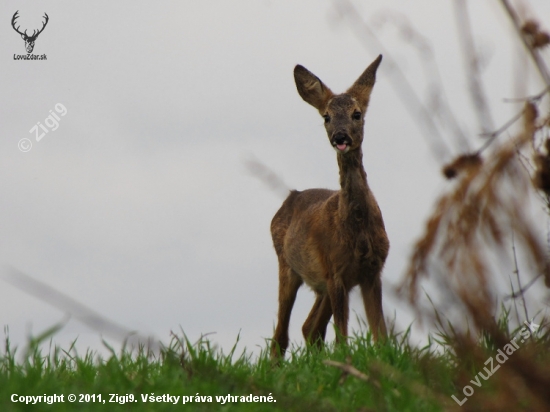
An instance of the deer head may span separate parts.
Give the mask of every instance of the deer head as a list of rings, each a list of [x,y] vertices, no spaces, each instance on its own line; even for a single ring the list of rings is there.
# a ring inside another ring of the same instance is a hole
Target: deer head
[[[27,30],[24,32],[19,31],[19,26],[15,28],[16,20],[19,17],[17,12],[13,15],[12,22],[12,26],[17,33],[19,33],[25,42],[25,46],[27,53],[32,53],[36,39],[40,33],[44,30],[49,20],[48,14],[44,13],[45,22],[40,30],[33,30],[33,35],[27,35]]]
[[[374,85],[376,72],[382,59],[381,54],[363,73],[345,93],[334,95],[330,89],[317,77],[301,65],[297,65],[294,70],[294,76],[298,91],[302,98],[317,109],[325,121],[325,127],[331,144],[340,155],[360,147],[363,139],[364,118],[372,89]]]

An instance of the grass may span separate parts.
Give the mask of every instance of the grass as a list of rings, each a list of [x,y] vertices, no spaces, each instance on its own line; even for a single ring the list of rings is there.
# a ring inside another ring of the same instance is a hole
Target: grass
[[[495,357],[513,338],[521,336],[525,325],[515,326],[509,318],[510,311],[504,310],[496,322],[497,329],[473,339],[471,335],[442,329],[421,348],[409,342],[409,330],[397,335],[393,333],[387,342],[373,343],[370,334],[361,331],[348,339],[348,345],[327,344],[324,348],[294,347],[278,367],[269,360],[267,345],[257,357],[244,350],[238,354],[238,339],[229,353],[225,353],[204,337],[193,343],[183,337],[174,335],[171,341],[157,353],[148,352],[145,348],[115,350],[105,343],[111,354],[106,357],[90,350],[82,355],[77,354],[74,343],[66,350],[51,344],[58,325],[30,340],[27,351],[12,348],[7,336],[0,359],[0,411],[170,411],[179,410],[202,411],[301,411],[311,412],[340,411],[368,412],[373,411],[470,411],[487,410],[510,411],[524,410],[547,411],[547,388],[550,377],[547,366],[550,359],[550,339],[546,326],[531,334],[506,363],[498,366],[493,375],[487,373],[487,359]],[[25,397],[47,396],[35,404],[25,404]],[[53,395],[63,395],[63,402],[48,404]],[[70,403],[68,397],[76,394],[76,401]],[[466,386],[470,387],[471,395],[462,391]],[[452,397],[460,401],[466,399],[461,407]]]
[[[174,337],[171,343],[155,356],[142,348],[131,351],[123,348],[118,354],[113,349],[107,359],[91,352],[78,356],[73,347],[63,350],[53,346],[44,354],[40,348],[40,340],[35,339],[21,361],[17,362],[18,355],[6,338],[4,354],[0,358],[0,411],[30,410],[35,411],[99,410],[170,411],[185,409],[195,411],[414,411],[437,411],[442,410],[434,392],[453,394],[453,367],[448,357],[435,351],[433,343],[421,349],[410,346],[406,335],[395,337],[383,344],[372,344],[370,335],[351,337],[348,346],[328,346],[321,350],[295,347],[279,367],[272,366],[265,349],[255,360],[245,349],[239,357],[236,353],[237,343],[228,355],[215,348],[206,337],[193,344],[184,338]],[[64,402],[50,405],[43,402],[32,405],[10,401],[13,394],[30,396],[64,394]],[[181,396],[176,403],[142,401],[144,396]],[[276,402],[250,402],[254,396],[272,397]],[[79,402],[79,394],[97,395],[86,402]],[[66,399],[70,393],[78,396],[76,402],[71,403]],[[339,362],[340,367],[328,366],[326,360]],[[362,371],[367,376],[353,377],[354,371]],[[188,401],[183,405],[183,396],[189,396]],[[239,398],[228,399],[228,394]]]

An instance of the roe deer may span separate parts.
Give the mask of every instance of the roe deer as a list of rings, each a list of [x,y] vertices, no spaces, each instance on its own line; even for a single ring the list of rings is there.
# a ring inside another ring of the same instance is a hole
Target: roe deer
[[[293,71],[298,92],[305,101],[316,108],[324,119],[329,141],[336,151],[340,177],[340,190],[313,189],[291,192],[271,221],[271,233],[279,264],[279,298],[278,321],[272,342],[271,353],[272,358],[283,357],[289,342],[288,331],[291,312],[299,287],[304,282],[313,289],[316,295],[316,300],[302,328],[307,343],[323,344],[329,319],[334,315],[338,343],[346,338],[349,308],[349,292],[356,285],[360,286],[369,325],[375,339],[387,336],[382,304],[381,272],[389,250],[389,244],[380,209],[368,185],[362,161],[362,148],[364,120],[377,69],[382,59],[381,54],[345,93],[336,95],[318,78],[302,66],[297,65]]]

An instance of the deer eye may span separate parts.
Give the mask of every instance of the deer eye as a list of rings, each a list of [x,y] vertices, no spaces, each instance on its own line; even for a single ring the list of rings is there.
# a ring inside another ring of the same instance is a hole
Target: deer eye
[[[360,120],[361,118],[361,112],[357,111],[356,111],[352,114],[352,118],[355,120]]]
[[[323,116],[323,117],[325,121],[325,123],[329,123],[331,119],[329,115],[327,114]]]

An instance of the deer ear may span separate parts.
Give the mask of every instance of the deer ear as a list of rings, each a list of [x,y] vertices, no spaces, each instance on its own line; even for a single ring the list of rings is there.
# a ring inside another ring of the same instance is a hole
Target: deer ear
[[[294,77],[298,92],[303,99],[305,101],[316,108],[320,111],[323,110],[327,102],[333,95],[329,88],[325,86],[321,80],[301,65],[297,65],[294,70]]]
[[[347,92],[355,97],[364,108],[366,108],[368,104],[369,98],[376,79],[376,72],[380,64],[382,59],[382,55],[379,55],[367,68],[351,87],[349,88]]]

